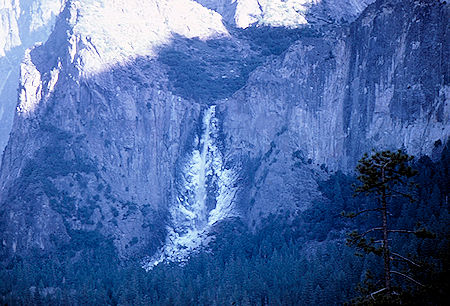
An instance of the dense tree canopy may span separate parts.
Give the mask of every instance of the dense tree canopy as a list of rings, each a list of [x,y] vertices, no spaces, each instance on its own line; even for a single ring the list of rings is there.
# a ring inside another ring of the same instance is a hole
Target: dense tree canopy
[[[356,211],[361,207],[372,208],[379,204],[375,195],[353,197],[352,184],[358,182],[356,177],[339,172],[330,175],[329,179],[319,183],[323,198],[304,211],[288,212],[275,216],[271,216],[262,221],[263,226],[256,231],[249,230],[239,219],[216,226],[216,238],[208,250],[193,255],[190,261],[182,266],[174,264],[161,264],[148,272],[142,269],[139,261],[122,262],[117,258],[111,242],[82,236],[76,241],[57,252],[41,254],[39,250],[32,256],[25,258],[18,257],[0,268],[0,303],[11,305],[68,305],[72,304],[147,305],[259,305],[263,303],[270,305],[319,305],[342,304],[350,301],[359,294],[355,289],[367,273],[374,281],[365,288],[368,295],[382,288],[375,282],[383,278],[383,258],[371,253],[363,257],[353,257],[354,249],[345,245],[345,233],[354,228],[361,232],[378,225],[380,213],[362,214],[351,220],[340,217],[341,210]],[[448,196],[450,155],[447,149],[440,160],[433,161],[425,156],[413,163],[418,172],[414,177],[419,186],[414,205],[406,197],[394,197],[396,204],[390,206],[389,224],[391,229],[415,227],[417,221],[437,234],[437,239],[420,239],[413,235],[394,232],[389,245],[400,254],[427,268],[426,272],[396,259],[391,264],[401,273],[409,273],[426,287],[421,287],[407,280],[402,283],[408,296],[402,296],[404,304],[433,305],[448,302],[450,271],[448,240],[449,230]],[[394,284],[401,279],[396,277]]]

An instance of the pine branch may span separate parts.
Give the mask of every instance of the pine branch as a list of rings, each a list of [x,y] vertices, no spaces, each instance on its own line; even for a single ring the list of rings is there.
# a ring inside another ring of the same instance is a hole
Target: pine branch
[[[376,228],[372,228],[368,230],[360,235],[361,238],[370,233],[371,232],[378,230],[383,230],[383,229],[382,227],[378,227]]]
[[[388,232],[398,233],[402,233],[415,234],[416,232],[417,231],[403,230],[388,230]]]
[[[367,209],[354,213],[356,212],[351,212],[346,214],[344,213],[343,212],[343,216],[349,218],[353,218],[358,216],[364,213],[369,212],[375,211],[379,211],[383,208],[376,208],[374,209]]]
[[[383,288],[381,289],[376,291],[370,294],[370,297],[374,300],[375,300],[374,295],[375,295],[384,291],[388,289],[387,288]]]
[[[384,185],[385,185],[386,182],[383,181],[376,184],[373,184],[369,186],[366,185],[358,186],[355,191],[356,193],[371,192],[371,190],[376,190],[380,187]],[[359,176],[358,178],[360,178]]]
[[[424,285],[417,281],[412,278],[411,277],[397,271],[390,271],[390,273],[395,274],[402,276],[407,279],[422,287],[426,287]]]
[[[432,239],[436,238],[436,234],[427,230],[427,229],[422,227],[422,228],[417,229],[415,232],[416,237],[421,238],[427,238]]]
[[[400,254],[393,252],[390,253],[395,256],[396,256],[401,259],[417,267],[422,267],[422,266],[407,258],[400,255]]]
[[[353,233],[348,234],[347,243],[347,245],[352,246],[356,246],[356,248],[365,252],[366,253],[374,253],[374,254],[379,256],[382,252],[382,248],[377,248],[373,246],[373,240],[372,238],[369,242],[364,238],[356,231],[351,232]],[[371,229],[371,231],[375,230],[376,229]]]
[[[414,199],[414,197],[412,195],[405,193],[392,189],[390,191],[395,193],[401,196],[405,197],[411,201],[415,200]]]
[[[385,241],[383,240],[374,240],[373,243],[382,243]],[[393,239],[388,239],[389,242],[393,241],[391,240]]]
[[[412,231],[408,230],[388,230],[388,232],[397,233],[413,234],[417,236],[419,238],[428,238],[433,239],[437,236],[434,233],[430,232],[424,228],[420,228],[420,229]]]

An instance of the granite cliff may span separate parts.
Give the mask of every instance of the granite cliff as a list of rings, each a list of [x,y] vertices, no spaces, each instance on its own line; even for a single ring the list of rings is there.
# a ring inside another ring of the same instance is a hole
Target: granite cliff
[[[350,171],[363,153],[372,149],[404,149],[415,155],[438,154],[449,134],[449,59],[448,5],[441,1],[377,1],[365,8],[371,1],[346,1],[350,8],[344,15],[323,20],[330,8],[336,7],[336,1],[305,1],[311,6],[300,15],[307,21],[272,28],[265,1],[258,1],[261,15],[245,14],[237,9],[253,1],[115,1],[68,1],[48,41],[27,51],[21,65],[18,105],[10,138],[3,157],[0,175],[0,224],[3,255],[23,254],[32,249],[51,250],[79,239],[111,239],[121,256],[148,257],[145,266],[149,268],[164,259],[185,260],[191,251],[214,239],[209,233],[217,223],[232,218],[239,218],[256,227],[263,216],[284,210],[304,210],[321,196],[316,184],[335,170]],[[283,5],[299,5],[303,1],[286,1]],[[304,19],[288,15],[283,21]],[[239,23],[245,15],[252,21]]]
[[[26,49],[31,47],[36,43],[41,42],[45,42],[51,32],[57,16],[62,8],[62,0],[44,0],[40,1],[20,0],[15,1],[1,1],[0,4],[0,109],[0,152],[2,152],[7,143],[13,120],[15,108],[17,104],[17,90],[19,82],[20,63],[25,53]]]

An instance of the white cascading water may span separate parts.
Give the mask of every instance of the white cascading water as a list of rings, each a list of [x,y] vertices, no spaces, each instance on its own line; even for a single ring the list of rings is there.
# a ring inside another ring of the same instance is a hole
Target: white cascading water
[[[212,225],[221,220],[233,216],[233,202],[236,191],[234,184],[237,174],[231,169],[225,169],[224,158],[218,147],[218,120],[216,116],[216,106],[210,106],[204,113],[202,123],[202,137],[196,137],[193,150],[183,169],[178,188],[178,196],[176,204],[170,210],[172,224],[168,228],[168,234],[164,247],[144,265],[145,269],[150,270],[164,260],[182,263],[188,259],[190,254],[200,249],[209,243],[212,237],[207,235]],[[215,207],[207,208],[210,202],[215,203]]]

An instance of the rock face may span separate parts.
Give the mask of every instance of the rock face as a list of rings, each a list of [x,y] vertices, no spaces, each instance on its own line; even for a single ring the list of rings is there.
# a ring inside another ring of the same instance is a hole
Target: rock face
[[[200,20],[188,15],[183,19],[161,1],[147,1],[141,12],[138,0],[133,8],[128,1],[105,2],[102,8],[107,13],[121,6],[125,8],[117,23],[106,29],[107,19],[101,20],[95,14],[99,2],[82,3],[75,1],[67,4],[52,35],[46,44],[28,51],[21,67],[20,99],[15,124],[2,167],[2,240],[9,251],[36,247],[46,249],[63,244],[78,235],[95,231],[107,237],[113,237],[121,253],[143,248],[152,252],[165,237],[165,222],[170,205],[176,197],[172,187],[177,161],[194,135],[193,131],[201,126],[200,106],[172,94],[167,88],[163,69],[151,56],[157,47],[171,35],[195,36],[205,38],[211,35],[227,35],[218,15],[191,1],[184,1],[177,7],[194,7],[189,14],[197,13]],[[145,17],[134,15],[147,13],[156,15],[148,21]],[[34,144],[21,142],[23,138],[33,139]],[[133,32],[135,37],[118,37]],[[109,43],[112,39],[118,43],[112,47]],[[118,32],[122,25],[126,32]],[[147,29],[160,29],[156,33]],[[130,45],[135,40],[142,43]],[[22,213],[25,206],[28,213]]]
[[[19,80],[19,65],[25,53],[25,50],[38,42],[45,42],[50,34],[56,19],[62,7],[62,0],[4,0],[0,2],[0,155],[6,146],[13,121],[14,111],[17,104],[17,91]]]
[[[253,25],[296,27],[307,24],[324,23],[332,23],[344,21],[351,21],[357,17],[369,4],[374,2],[374,0],[290,0],[287,1],[283,0],[195,0],[204,6],[216,11],[223,16],[224,21],[229,24],[241,28],[246,28]]]
[[[444,61],[449,54],[448,39],[448,6],[434,2],[418,1],[408,4],[396,1],[379,1],[367,9],[350,27],[299,40],[286,52],[266,65],[259,67],[250,77],[244,88],[231,97],[223,107],[224,115],[224,130],[228,132],[227,148],[234,154],[248,154],[250,159],[267,158],[255,174],[255,181],[268,181],[261,187],[254,187],[251,197],[257,205],[254,219],[262,211],[295,202],[295,195],[303,194],[303,205],[311,202],[310,191],[312,186],[304,187],[303,182],[313,182],[309,176],[293,180],[293,176],[282,171],[288,171],[296,161],[322,165],[330,169],[352,169],[363,153],[375,149],[390,149],[403,148],[415,155],[429,154],[448,138],[450,130],[449,119],[448,73],[450,65]]]
[[[438,149],[449,135],[449,86],[448,5],[434,1],[378,1],[370,6],[350,25],[321,25],[296,29],[253,27],[244,30],[229,26],[237,18],[238,6],[251,1],[163,1],[69,1],[60,16],[55,30],[46,43],[28,50],[22,63],[19,102],[11,136],[5,151],[0,176],[0,223],[3,255],[21,254],[35,248],[47,251],[93,235],[113,240],[119,255],[148,257],[147,269],[164,259],[181,260],[213,238],[208,234],[217,222],[237,217],[256,227],[263,215],[284,210],[303,210],[321,196],[316,184],[332,170],[351,170],[362,153],[374,148],[403,148],[414,154],[429,154]],[[349,1],[355,16],[370,1]],[[331,0],[310,8],[310,12],[334,6]],[[286,1],[286,5],[302,2]]]

